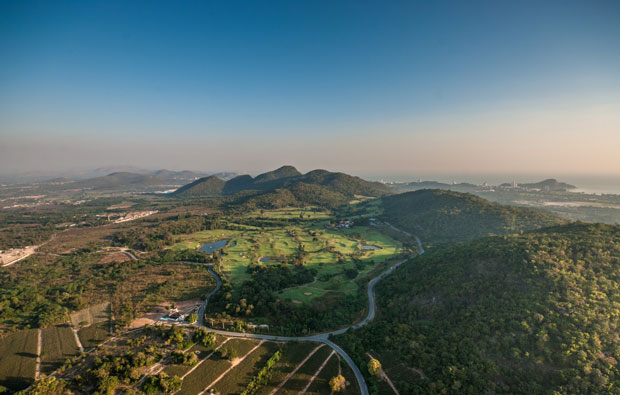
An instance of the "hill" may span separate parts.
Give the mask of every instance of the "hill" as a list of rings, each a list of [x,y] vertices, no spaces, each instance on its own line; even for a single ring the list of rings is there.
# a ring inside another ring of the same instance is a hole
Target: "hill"
[[[620,288],[620,227],[600,224],[572,224],[519,235],[484,238],[422,255],[401,266],[377,286],[378,319],[367,327],[346,334],[335,340],[354,353],[359,364],[365,363],[365,353],[369,352],[383,360],[383,366],[402,394],[427,393],[509,393],[535,394],[616,393],[620,382],[620,372],[616,361],[620,358],[619,316]]]
[[[493,234],[516,233],[559,224],[566,222],[556,216],[531,209],[500,205],[470,194],[444,190],[428,189],[388,196],[381,199],[384,210],[384,219],[396,226],[417,235],[429,246],[469,240]]]
[[[137,188],[169,184],[165,179],[164,179],[155,175],[142,174],[126,172],[117,172],[103,176],[80,181],[70,184],[65,185],[72,188],[112,189],[115,188],[128,187]]]
[[[208,176],[197,180],[178,189],[174,194],[186,196],[216,196],[221,194],[223,188],[227,181],[225,181],[216,176]]]
[[[242,192],[254,191],[258,193],[245,193],[239,196],[238,201],[258,206],[277,207],[288,202],[294,205],[299,203],[316,204],[332,207],[336,205],[340,205],[357,195],[371,196],[375,197],[392,193],[389,188],[380,183],[367,181],[360,178],[342,173],[336,173],[323,170],[316,170],[303,174],[291,166],[284,166],[273,171],[261,174],[254,178],[248,175],[238,176],[226,182],[221,189],[221,195],[230,195]],[[175,194],[179,196],[201,196],[202,192],[198,189],[201,183],[194,182],[179,189]]]
[[[519,186],[526,188],[537,189],[548,191],[565,191],[569,190],[576,189],[576,186],[567,183],[559,182],[555,179],[548,179],[535,183],[530,183],[520,184]]]

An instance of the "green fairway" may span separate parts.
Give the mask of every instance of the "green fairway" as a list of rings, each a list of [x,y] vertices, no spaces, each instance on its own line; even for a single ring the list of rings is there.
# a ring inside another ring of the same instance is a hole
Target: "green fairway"
[[[307,268],[316,270],[314,281],[298,286],[285,289],[278,293],[278,298],[291,300],[295,303],[309,303],[327,294],[342,295],[350,295],[358,292],[365,276],[377,265],[400,254],[402,247],[401,243],[381,233],[375,227],[354,225],[350,228],[329,229],[325,226],[331,221],[336,222],[330,212],[287,208],[275,210],[256,210],[245,215],[253,221],[259,221],[268,219],[277,220],[273,226],[271,222],[259,222],[265,224],[260,228],[247,228],[240,230],[210,230],[187,235],[171,248],[176,250],[183,249],[198,249],[205,243],[228,240],[227,246],[221,250],[221,271],[226,280],[236,289],[251,278],[247,268],[252,264],[271,265],[283,263],[302,264]]]

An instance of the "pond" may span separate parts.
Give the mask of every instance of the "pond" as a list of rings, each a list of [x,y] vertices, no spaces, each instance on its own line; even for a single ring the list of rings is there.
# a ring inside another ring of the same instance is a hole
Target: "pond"
[[[362,249],[367,250],[378,250],[382,248],[377,246],[371,245],[362,245]]]
[[[200,251],[205,252],[209,254],[213,254],[216,251],[221,249],[225,247],[229,240],[230,239],[222,239],[224,240],[219,240],[214,242],[208,243],[203,244],[203,245],[200,249]],[[237,244],[234,242],[229,246],[233,247]]]
[[[270,257],[262,257],[264,258],[260,258],[260,262],[269,262],[273,259]]]

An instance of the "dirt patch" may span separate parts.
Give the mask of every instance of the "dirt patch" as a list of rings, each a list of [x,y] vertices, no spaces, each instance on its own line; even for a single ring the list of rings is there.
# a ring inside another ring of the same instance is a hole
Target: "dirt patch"
[[[174,307],[185,313],[191,312],[196,306],[200,306],[203,301],[197,298],[178,302],[165,302],[153,307],[150,312],[132,321],[128,328],[133,329],[141,327],[146,325],[150,325],[158,321]]]

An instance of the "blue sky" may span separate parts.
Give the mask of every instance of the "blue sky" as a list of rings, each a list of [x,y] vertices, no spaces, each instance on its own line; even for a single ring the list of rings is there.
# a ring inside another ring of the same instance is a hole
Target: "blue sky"
[[[51,2],[9,1],[0,4],[0,140],[0,166],[13,170],[31,170],[45,165],[60,168],[126,163],[154,167],[260,171],[281,163],[293,163],[304,169],[327,167],[356,172],[469,172],[491,171],[620,173],[620,160],[610,147],[620,148],[620,3],[616,1],[578,1],[366,2],[362,1],[210,2]],[[537,146],[520,164],[523,150]]]

